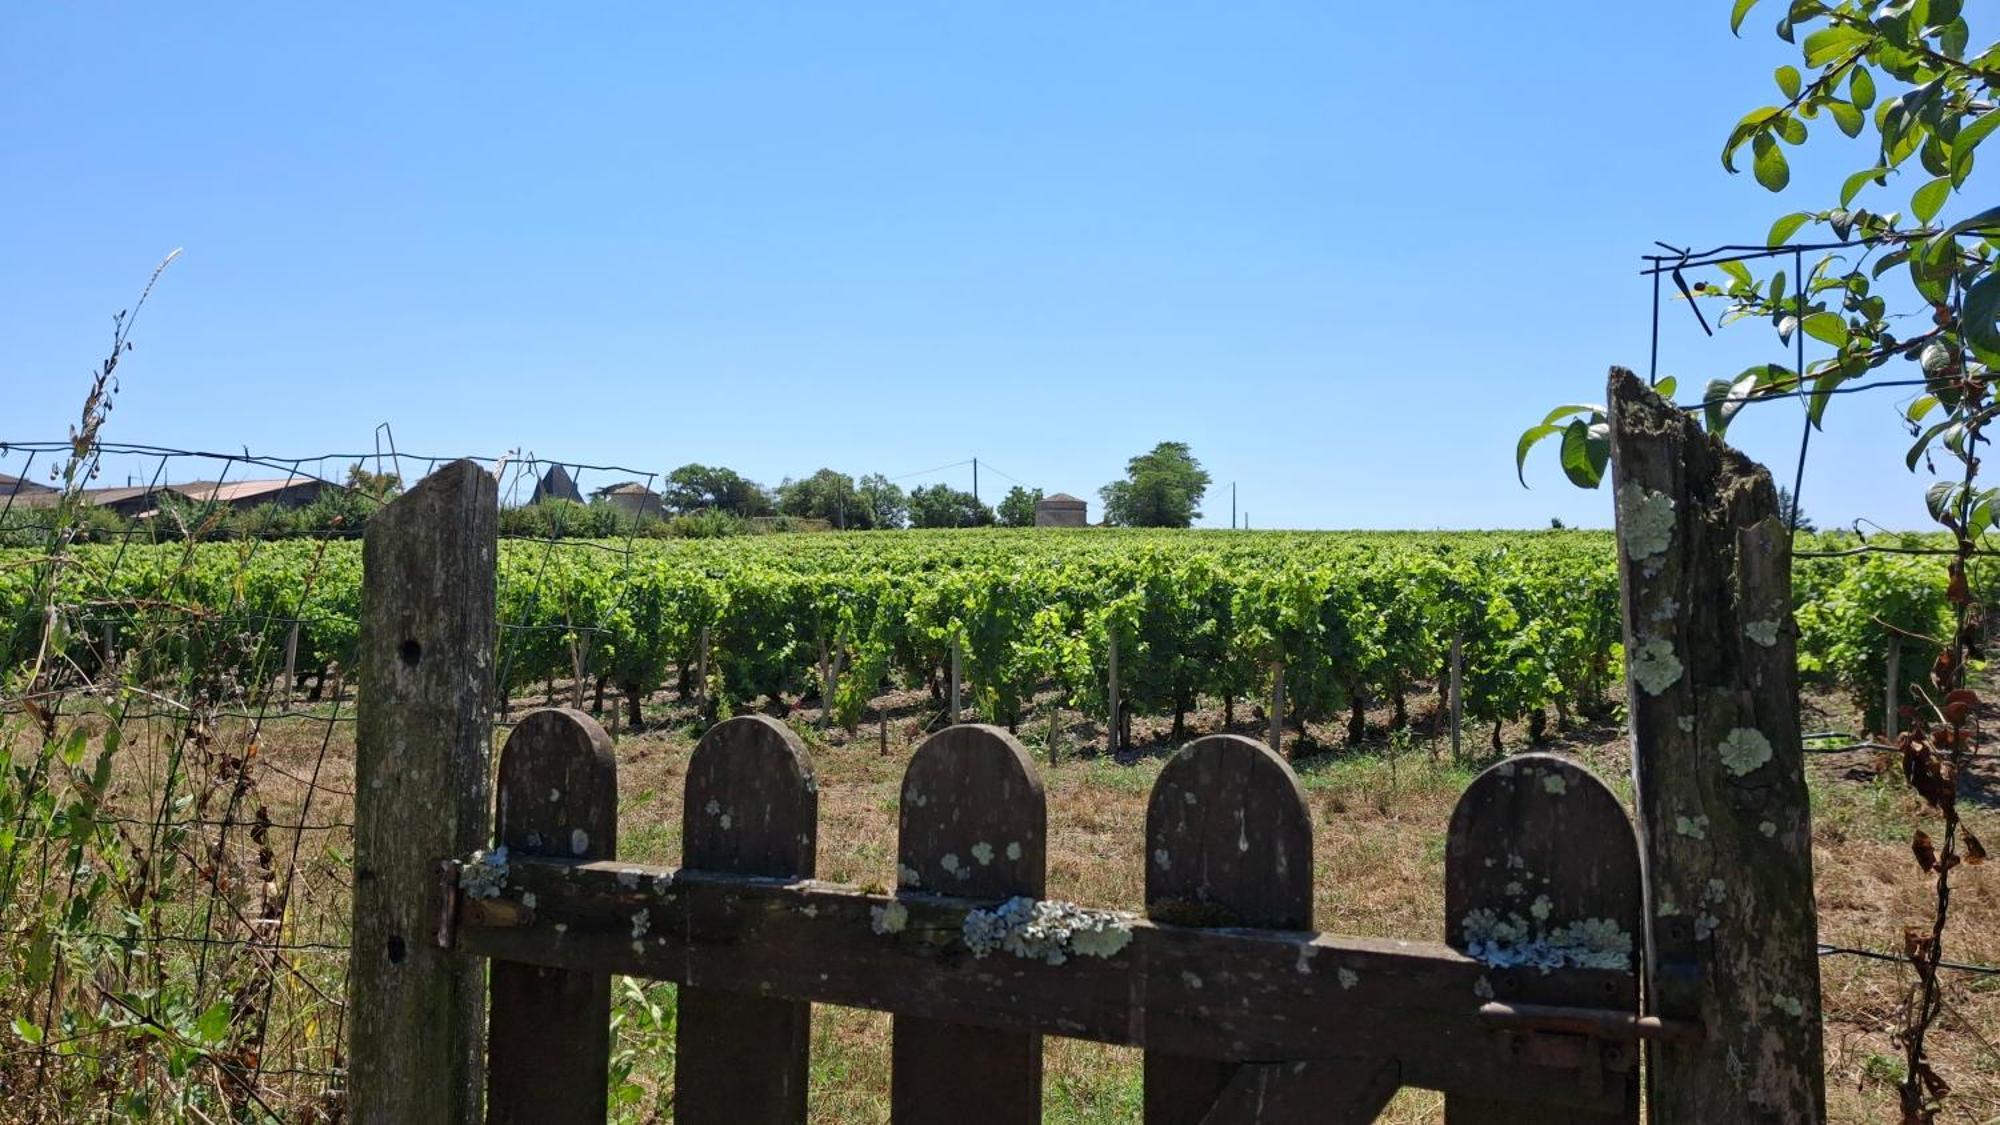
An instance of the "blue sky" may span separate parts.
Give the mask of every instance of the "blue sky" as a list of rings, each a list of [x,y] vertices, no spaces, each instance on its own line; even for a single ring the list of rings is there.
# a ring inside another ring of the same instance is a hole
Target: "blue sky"
[[[1468,1],[1419,4],[473,5],[206,9],[164,5],[11,5],[0,20],[0,440],[61,438],[110,326],[165,251],[185,247],[144,312],[107,437],[286,457],[367,448],[385,420],[403,449],[496,456],[506,450],[661,470],[700,460],[770,481],[823,467],[898,475],[975,456],[1029,483],[1088,497],[1157,440],[1188,441],[1218,481],[1204,523],[1228,525],[1228,481],[1256,527],[1479,527],[1609,523],[1608,495],[1571,489],[1545,455],[1516,483],[1513,440],[1552,404],[1600,398],[1608,365],[1646,366],[1651,286],[1636,270],[1655,237],[1692,245],[1759,240],[1777,213],[1822,205],[1871,154],[1837,136],[1794,154],[1793,187],[1777,198],[1718,164],[1719,143],[1742,112],[1774,100],[1771,67],[1795,59],[1760,12],[1732,39],[1725,2],[1507,5]],[[1921,482],[1903,473],[1893,391],[1838,402],[1807,469],[1804,509],[1819,521],[1922,525]],[[1677,305],[1666,310],[1661,370],[1694,385],[1785,352],[1761,326],[1705,340]],[[1801,419],[1787,404],[1747,411],[1732,435],[1789,479]],[[1879,206],[1900,208],[1913,184],[1892,184]]]

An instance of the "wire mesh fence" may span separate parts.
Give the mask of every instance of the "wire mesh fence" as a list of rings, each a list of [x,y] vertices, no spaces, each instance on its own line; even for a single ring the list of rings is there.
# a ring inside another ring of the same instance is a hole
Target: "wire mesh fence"
[[[0,444],[0,754],[0,918],[21,958],[0,969],[0,1007],[11,1026],[0,1067],[10,1118],[64,1120],[87,1110],[108,1118],[339,1120],[343,1113],[343,1046],[352,863],[354,696],[351,682],[359,609],[359,553],[340,540],[359,538],[374,507],[448,459],[385,453],[288,459],[81,441]],[[656,478],[646,472],[509,455],[486,459],[517,503],[553,488],[565,502],[537,505],[536,524],[517,523],[506,550],[550,572],[581,556],[612,574],[629,561],[638,510]],[[620,583],[606,583],[607,600],[545,605],[550,583],[531,581],[503,612],[495,662],[505,684],[542,678],[532,701],[580,702],[599,655],[597,614],[614,610]]]

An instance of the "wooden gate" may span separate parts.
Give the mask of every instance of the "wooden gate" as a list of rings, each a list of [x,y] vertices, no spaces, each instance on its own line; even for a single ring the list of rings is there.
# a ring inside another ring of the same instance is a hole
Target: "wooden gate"
[[[1006,731],[976,724],[944,729],[917,748],[902,782],[896,888],[866,889],[814,880],[817,790],[811,757],[789,728],[758,715],[724,721],[700,739],[687,776],[680,870],[616,861],[616,770],[608,738],[585,714],[552,708],[527,715],[500,751],[497,801],[488,801],[495,486],[470,462],[443,469],[376,516],[368,531],[358,783],[350,1105],[361,1122],[596,1122],[605,1116],[611,973],[679,984],[675,1117],[688,1123],[804,1121],[812,1004],[835,1004],[894,1012],[892,1115],[899,1122],[1033,1122],[1041,1117],[1041,1037],[1066,1036],[1143,1048],[1147,1123],[1370,1121],[1402,1085],[1444,1090],[1451,1122],[1638,1120],[1644,1049],[1656,1121],[1813,1120],[1823,1116],[1806,810],[1797,735],[1787,552],[1768,478],[1709,443],[1635,383],[1613,378],[1620,523],[1641,836],[1611,790],[1575,762],[1539,753],[1503,760],[1473,781],[1452,816],[1445,858],[1447,929],[1440,942],[1348,938],[1315,930],[1308,807],[1288,765],[1260,743],[1227,734],[1189,743],[1162,768],[1148,806],[1143,916],[1045,897],[1046,801],[1033,761]]]

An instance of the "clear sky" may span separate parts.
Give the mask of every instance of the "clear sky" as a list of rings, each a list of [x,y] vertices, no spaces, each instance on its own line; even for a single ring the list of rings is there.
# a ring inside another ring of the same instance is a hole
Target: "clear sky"
[[[1256,527],[1479,527],[1609,523],[1609,495],[1570,488],[1545,449],[1521,489],[1512,467],[1514,439],[1556,402],[1600,399],[1608,365],[1646,366],[1652,287],[1636,270],[1654,238],[1699,246],[1760,239],[1777,213],[1831,204],[1840,179],[1873,155],[1838,138],[1794,154],[1793,188],[1779,198],[1719,166],[1719,143],[1740,114],[1774,99],[1771,66],[1795,59],[1762,10],[1732,39],[1726,0],[1537,4],[1444,0],[1420,4],[433,4],[388,6],[15,4],[0,12],[0,441],[62,438],[118,311],[166,250],[185,247],[140,319],[108,438],[289,457],[366,448],[386,420],[402,449],[495,456],[506,450],[660,470],[698,460],[771,482],[822,468],[900,475],[974,456],[1027,483],[1088,497],[1157,440],[1188,441],[1218,482],[1203,523],[1228,525],[1228,481]],[[1903,473],[1892,391],[1838,401],[1808,467],[1803,506],[1817,521],[1922,525],[1921,482]],[[1692,385],[1786,353],[1760,325],[1705,340],[1679,304],[1666,309],[1661,369]],[[1732,435],[1789,479],[1801,418],[1791,404],[1748,411]],[[1878,201],[1904,210],[1910,181]]]

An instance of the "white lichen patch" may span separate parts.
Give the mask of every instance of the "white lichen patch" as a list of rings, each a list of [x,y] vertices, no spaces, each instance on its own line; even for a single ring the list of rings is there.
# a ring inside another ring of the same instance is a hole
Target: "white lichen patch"
[[[476,851],[459,869],[459,886],[466,896],[475,899],[497,897],[504,888],[508,877],[508,850],[504,845],[488,851],[484,850]]]
[[[1632,678],[1647,694],[1657,696],[1681,678],[1682,666],[1670,641],[1657,637],[1649,637],[1641,640],[1632,654],[1630,664]]]
[[[1542,917],[1532,922],[1513,912],[1502,918],[1496,910],[1484,908],[1469,912],[1460,923],[1467,955],[1496,967],[1533,967],[1545,973],[1557,968],[1570,967],[1612,969],[1630,969],[1633,948],[1632,936],[1611,919],[1583,919],[1550,929]]]
[[[727,830],[732,827],[732,815],[725,813],[719,817],[719,824],[722,829]]]
[[[1704,913],[1696,917],[1695,924],[1695,936],[1697,941],[1707,940],[1719,926],[1719,920],[1711,914]]]
[[[1776,835],[1777,827],[1774,822],[1767,820],[1760,823],[1757,830],[1766,838],[1772,838]]]
[[[1664,553],[1671,544],[1675,521],[1675,501],[1666,494],[1647,489],[1635,482],[1628,482],[1620,488],[1617,497],[1618,527],[1629,557],[1636,562]]]
[[[1473,990],[1476,997],[1485,1000],[1491,1000],[1495,994],[1490,981],[1486,976],[1482,975],[1476,980]]]
[[[704,811],[711,816],[715,816],[720,814],[722,810],[718,799],[712,797],[704,807]]]
[[[589,837],[587,832],[579,827],[571,832],[570,843],[572,854],[576,856],[583,856],[589,849]]]
[[[1683,715],[1676,719],[1676,726],[1684,733],[1692,733],[1697,723],[1693,715]]]
[[[538,853],[543,846],[543,839],[539,832],[528,832],[526,839],[526,845],[532,853]]]
[[[1530,914],[1537,922],[1545,922],[1552,913],[1552,902],[1546,894],[1538,895],[1530,907]]]
[[[656,893],[664,896],[671,892],[673,879],[671,872],[664,872],[655,876],[653,882],[653,888]]]
[[[552,787],[549,791],[548,800],[552,803],[559,802],[561,798],[560,790]]]
[[[1678,835],[1698,840],[1705,839],[1709,820],[1706,816],[1699,816],[1692,818],[1677,814],[1675,830]]]
[[[1505,895],[1512,897],[1521,895],[1525,893],[1525,885],[1519,881],[1510,881],[1503,889]]]
[[[800,909],[800,913],[804,916],[810,918],[815,918],[818,914],[817,906],[812,903]]]
[[[1783,993],[1773,997],[1771,1003],[1773,1008],[1794,1018],[1802,1018],[1804,1013],[1804,1004],[1797,998]]]
[[[1671,596],[1663,596],[1656,604],[1648,614],[1649,619],[1659,622],[1672,621],[1678,617],[1680,609],[1677,599]]]
[[[955,875],[962,879],[969,877],[969,869],[962,868],[960,858],[954,853],[946,853],[940,858],[939,863],[940,868],[949,874]]]
[[[521,902],[523,906],[532,911],[537,905],[537,896],[532,892],[524,892],[521,897]]]
[[[1337,973],[1339,982],[1343,990],[1350,990],[1358,984],[1359,978],[1358,973],[1348,967],[1340,967]]]
[[[1772,647],[1777,643],[1779,627],[1779,623],[1774,620],[1748,622],[1744,627],[1745,635],[1755,643],[1763,647]]]
[[[1549,793],[1560,795],[1566,793],[1567,789],[1566,779],[1562,774],[1552,771],[1544,774],[1542,784],[1544,790]]]
[[[998,951],[1053,965],[1063,964],[1072,956],[1109,957],[1124,949],[1132,939],[1131,920],[1120,912],[1086,908],[1074,903],[1017,896],[992,909],[975,909],[966,915],[961,931],[962,940],[977,959]]]
[[[871,930],[878,935],[887,935],[901,932],[908,923],[908,909],[901,903],[893,900],[885,905],[870,907]]]
[[[1300,943],[1297,959],[1295,963],[1295,970],[1301,974],[1311,974],[1310,962],[1318,951],[1318,947],[1309,941]]]
[[[1720,903],[1726,898],[1727,884],[1725,880],[1718,878],[1711,878],[1708,882],[1703,898],[1704,903]]]
[[[649,911],[644,907],[632,914],[631,935],[636,944],[638,940],[643,938],[649,929],[650,922]]]
[[[1183,971],[1181,975],[1183,984],[1191,990],[1200,990],[1203,986],[1203,981],[1198,975],[1189,971]]]
[[[1023,854],[1021,844],[1017,841],[1008,843],[1005,852],[1007,858],[1011,861],[1019,861]]]
[[[1744,776],[1770,761],[1773,755],[1773,749],[1768,739],[1756,729],[1739,727],[1731,730],[1724,738],[1719,748],[1719,754],[1725,767],[1735,776]]]
[[[909,795],[908,801],[913,807],[920,808],[925,807],[928,802],[927,796],[918,791],[913,790]]]
[[[568,927],[566,923],[558,922],[553,925],[553,929],[559,934],[566,933]]]
[[[974,844],[970,850],[973,857],[981,866],[990,866],[995,854],[993,847],[990,843],[982,841]]]
[[[639,882],[640,872],[633,869],[626,869],[616,872],[616,881],[621,888],[628,889],[636,889]]]
[[[1166,849],[1162,848],[1153,851],[1153,858],[1156,865],[1162,870],[1170,870],[1172,865],[1172,856]]]
[[[913,887],[921,886],[921,877],[919,872],[908,866],[899,864],[897,869],[898,883],[904,886]]]

